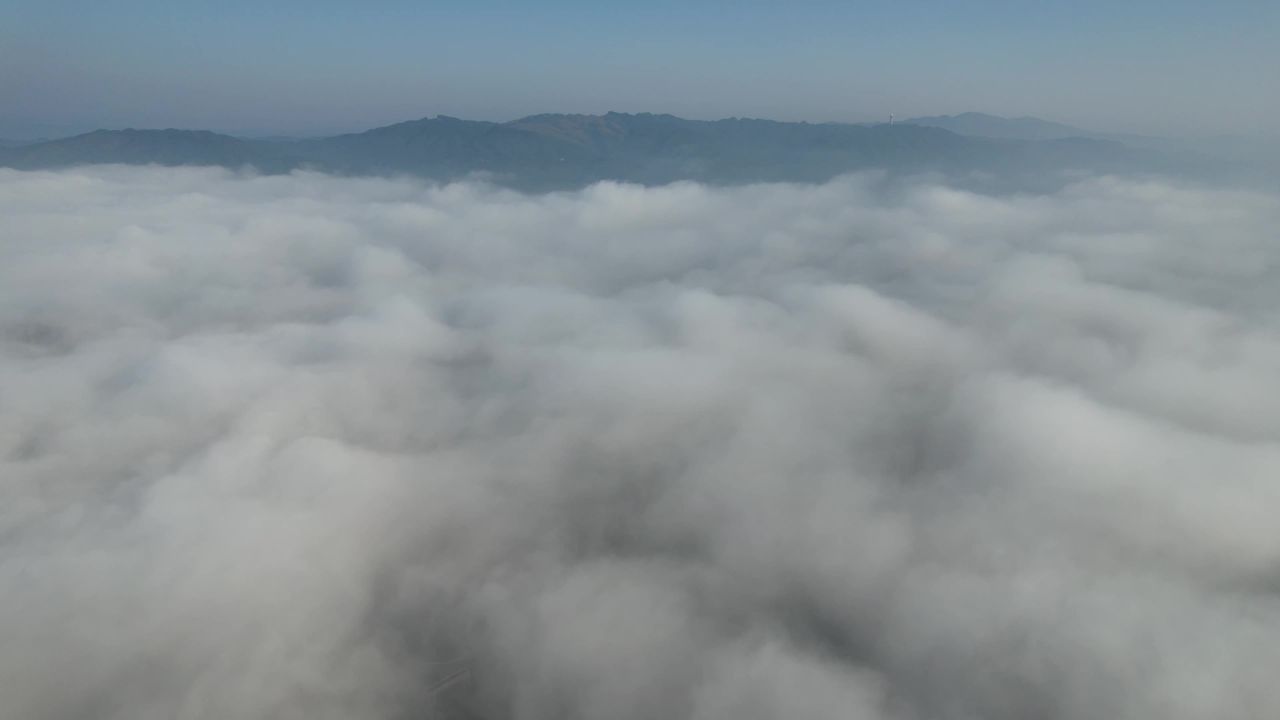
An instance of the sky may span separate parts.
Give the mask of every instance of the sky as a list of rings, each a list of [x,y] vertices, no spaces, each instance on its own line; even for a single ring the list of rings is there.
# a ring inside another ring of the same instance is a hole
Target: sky
[[[874,121],[882,118],[978,111],[1014,116],[1035,115],[1099,130],[1169,134],[1256,133],[1279,124],[1280,6],[1270,0],[1021,2],[998,0],[959,3],[924,0],[884,2],[735,0],[622,2],[479,0],[347,2],[334,1],[161,0],[8,0],[0,6],[0,133],[20,133],[22,127],[196,127],[259,133],[310,134],[352,130],[437,114],[501,121],[539,112],[653,111],[698,118],[748,116],[790,120]]]

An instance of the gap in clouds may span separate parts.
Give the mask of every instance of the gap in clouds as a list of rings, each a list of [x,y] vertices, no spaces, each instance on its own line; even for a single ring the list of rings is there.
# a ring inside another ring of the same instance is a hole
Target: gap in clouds
[[[1280,336],[1276,194],[1163,182],[1088,177],[1050,194],[980,195],[926,180],[889,186],[878,176],[848,176],[820,185],[595,185],[581,191],[529,196],[474,182],[435,186],[407,180],[239,175],[214,169],[102,168],[0,175],[0,453],[0,696],[7,715],[24,718],[778,718],[1264,718],[1280,703],[1271,670],[1280,666]]]

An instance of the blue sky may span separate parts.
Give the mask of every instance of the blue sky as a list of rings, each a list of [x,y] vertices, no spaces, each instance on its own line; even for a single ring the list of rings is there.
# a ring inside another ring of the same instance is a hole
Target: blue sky
[[[702,118],[734,116],[853,121],[977,110],[1007,115],[1030,114],[1098,129],[1168,134],[1259,133],[1280,125],[1280,3],[1274,0],[1078,2],[900,0],[893,2],[719,0],[626,2],[476,0],[434,2],[309,0],[160,2],[156,0],[0,0],[0,135],[33,125],[88,127],[202,127],[245,132],[305,134],[353,130],[437,113],[500,121],[538,112],[656,111]]]

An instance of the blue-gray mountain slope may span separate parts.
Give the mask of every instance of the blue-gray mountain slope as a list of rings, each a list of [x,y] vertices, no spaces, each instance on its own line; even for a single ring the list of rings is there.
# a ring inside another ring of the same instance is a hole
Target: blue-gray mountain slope
[[[609,113],[600,116],[545,114],[503,123],[465,120],[443,116],[410,121],[357,133],[291,142],[242,139],[205,131],[173,130],[101,130],[79,136],[18,147],[0,148],[0,166],[33,169],[104,163],[251,167],[268,174],[302,168],[354,175],[404,174],[440,180],[479,177],[521,189],[571,188],[606,179],[655,184],[684,180],[723,183],[774,181],[822,181],[850,171],[877,169],[896,174],[937,173],[952,177],[1015,186],[1048,182],[1074,172],[1143,172],[1168,170],[1172,163],[1157,153],[1106,140],[1083,138],[998,138],[965,136],[943,128],[905,123],[883,125],[817,124],[734,118],[715,121],[688,120],[670,115]]]

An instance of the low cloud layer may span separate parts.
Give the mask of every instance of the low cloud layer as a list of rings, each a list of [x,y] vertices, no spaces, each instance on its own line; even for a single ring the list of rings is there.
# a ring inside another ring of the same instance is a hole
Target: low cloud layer
[[[525,196],[488,187],[316,176],[250,177],[207,169],[101,169],[0,176],[0,715],[27,720],[306,719],[310,720],[860,718],[872,720],[1184,719],[1273,718],[1280,690],[1280,292],[1276,285],[1280,197],[1110,178],[1085,180],[1052,195],[995,197],[854,176],[819,186],[595,186],[577,193]]]

